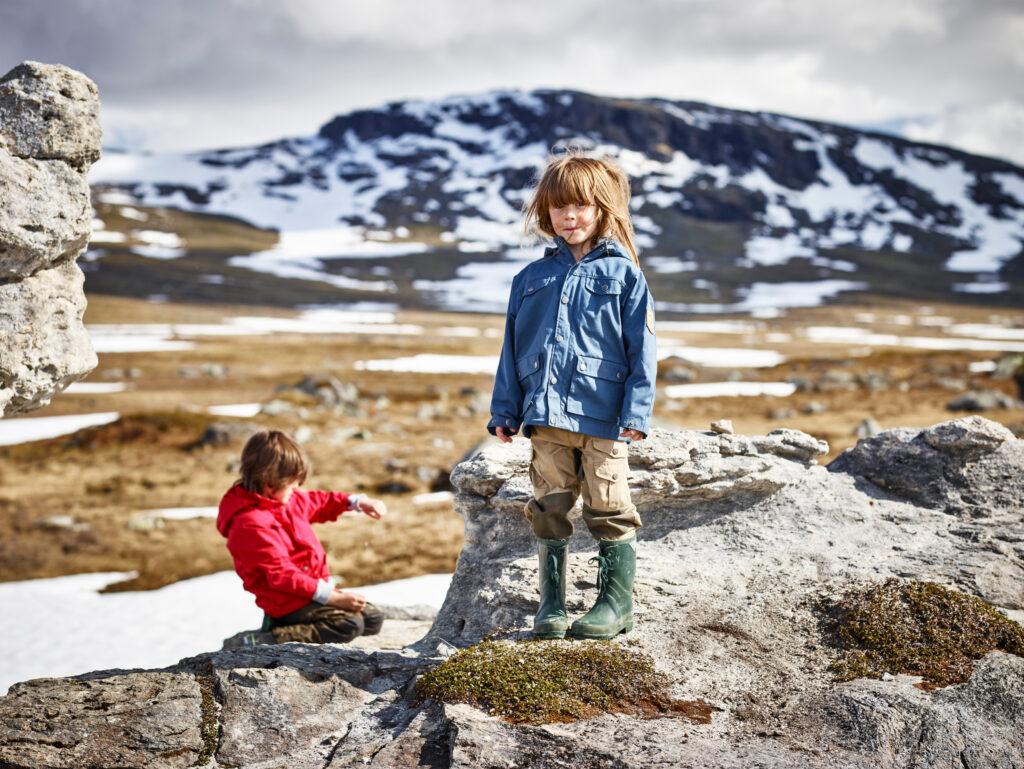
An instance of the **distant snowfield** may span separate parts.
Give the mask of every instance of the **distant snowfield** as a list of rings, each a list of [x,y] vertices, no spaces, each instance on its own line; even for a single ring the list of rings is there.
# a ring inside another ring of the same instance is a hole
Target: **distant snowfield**
[[[219,649],[224,639],[240,631],[260,627],[262,614],[233,571],[225,571],[179,582],[157,590],[101,594],[96,591],[112,583],[132,577],[132,573],[96,573],[0,584],[0,611],[5,627],[18,630],[0,634],[0,696],[6,693],[11,684],[33,678],[75,675],[95,670],[166,667],[185,657]],[[450,574],[435,574],[351,589],[375,603],[396,606],[441,606],[451,581]]]
[[[697,365],[708,367],[746,368],[758,368],[775,366],[785,361],[785,356],[776,351],[745,348],[726,348],[667,345],[658,347],[657,356],[660,361],[670,357],[679,357]]]
[[[358,370],[402,372],[429,373],[494,374],[497,368],[498,356],[475,356],[422,353],[416,355],[389,359],[367,360],[357,361],[354,367]]]
[[[215,336],[251,336],[281,334],[358,334],[421,335],[425,333],[424,326],[395,323],[396,313],[390,310],[356,309],[343,307],[315,307],[304,310],[296,317],[252,316],[236,316],[227,318],[221,323],[195,323],[89,324],[87,328],[97,353],[180,351],[193,349],[197,346],[192,339]]]
[[[666,397],[677,398],[703,398],[729,396],[771,396],[784,397],[792,394],[797,389],[794,384],[787,382],[768,382],[725,381],[721,382],[696,383],[672,385],[665,388]]]
[[[102,413],[42,417],[8,418],[0,420],[0,445],[12,445],[57,437],[89,427],[112,423],[120,417],[119,412],[100,412]]]
[[[243,418],[250,418],[259,414],[262,404],[257,402],[252,403],[243,403],[214,405],[207,408],[208,413],[219,416]]]
[[[998,338],[988,339],[980,339],[964,337],[929,337],[905,336],[873,332],[869,329],[850,326],[809,326],[804,331],[808,339],[816,343],[856,344],[874,346],[887,346],[937,350],[966,350],[1020,352],[1024,351],[1024,341],[1002,341]]]
[[[74,382],[62,392],[74,394],[106,394],[126,391],[129,387],[128,383],[122,382]]]

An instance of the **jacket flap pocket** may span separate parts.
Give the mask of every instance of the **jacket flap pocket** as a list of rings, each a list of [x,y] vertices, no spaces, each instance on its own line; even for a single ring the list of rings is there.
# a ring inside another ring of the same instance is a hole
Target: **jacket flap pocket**
[[[615,295],[622,293],[623,282],[615,278],[599,277],[588,277],[584,279],[584,283],[589,291],[596,294]]]
[[[517,378],[521,380],[534,373],[539,371],[543,363],[543,353],[534,353],[519,357],[516,363]]]
[[[577,371],[586,375],[619,382],[624,382],[629,369],[625,364],[592,356],[577,355]]]
[[[523,289],[524,296],[529,296],[548,286],[557,279],[557,276],[542,276],[533,278],[527,282]]]

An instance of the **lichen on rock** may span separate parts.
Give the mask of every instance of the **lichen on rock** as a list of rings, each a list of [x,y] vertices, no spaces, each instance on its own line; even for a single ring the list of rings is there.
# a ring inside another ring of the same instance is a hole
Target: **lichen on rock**
[[[608,713],[620,713],[644,717],[684,716],[697,723],[710,723],[712,707],[704,701],[690,702],[673,699],[668,692],[670,680],[656,669],[649,655],[609,641],[537,641],[513,643],[486,641],[459,651],[416,681],[415,694],[418,703],[430,698],[447,703],[467,703],[514,723],[536,724],[573,721]]]
[[[828,623],[844,652],[831,666],[838,680],[846,681],[861,677],[903,673],[922,677],[927,684],[942,686],[967,681],[974,668],[974,662],[995,649],[1024,656],[1024,627],[1003,615],[982,599],[928,581],[907,581],[891,578],[882,583],[851,589],[829,607]]]

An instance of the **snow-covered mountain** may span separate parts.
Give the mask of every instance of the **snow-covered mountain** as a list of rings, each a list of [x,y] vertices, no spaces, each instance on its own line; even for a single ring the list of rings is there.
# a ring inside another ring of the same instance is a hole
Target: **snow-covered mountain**
[[[634,218],[646,270],[657,278],[659,306],[664,311],[758,310],[788,304],[814,304],[848,290],[933,300],[960,296],[975,303],[1020,304],[1024,294],[1024,169],[1003,161],[827,123],[662,99],[619,99],[567,91],[494,91],[433,101],[406,101],[337,116],[315,134],[256,146],[173,155],[106,154],[90,175],[99,200],[115,205],[161,206],[234,217],[281,232],[277,246],[225,259],[224,270],[253,270],[291,280],[315,281],[361,296],[386,294],[459,309],[502,309],[502,285],[540,250],[523,241],[520,216],[522,203],[552,147],[578,142],[615,156],[632,177]],[[134,248],[101,229],[93,240],[98,256],[121,247],[143,258],[190,257],[187,241],[171,245],[134,238]]]

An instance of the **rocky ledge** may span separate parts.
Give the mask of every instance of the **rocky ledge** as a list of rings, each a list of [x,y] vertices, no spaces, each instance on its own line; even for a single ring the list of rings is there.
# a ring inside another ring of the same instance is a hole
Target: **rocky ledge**
[[[93,369],[98,362],[82,320],[86,304],[83,288],[84,276],[75,261],[89,242],[92,217],[87,172],[100,155],[99,97],[97,87],[88,77],[67,67],[27,61],[0,77],[0,418],[46,406],[54,395]]]
[[[466,544],[444,606],[426,638],[399,652],[370,652],[337,646],[271,645],[199,655],[161,671],[105,671],[67,679],[43,679],[15,685],[0,702],[0,766],[9,767],[395,767],[919,767],[1012,767],[1024,756],[1024,658],[997,650],[984,655],[965,682],[932,690],[916,677],[898,672],[841,682],[829,671],[838,654],[825,630],[820,606],[851,588],[892,578],[932,581],[984,598],[1018,621],[1024,614],[1024,442],[996,423],[974,415],[921,430],[891,429],[861,441],[825,468],[816,462],[826,445],[802,432],[782,429],[758,437],[699,431],[657,432],[631,448],[631,485],[644,521],[637,550],[636,631],[615,641],[650,657],[670,683],[671,697],[710,704],[711,723],[610,713],[572,723],[513,724],[465,704],[414,703],[414,680],[452,650],[486,639],[525,639],[535,606],[536,570],[532,536],[521,511],[528,494],[528,441],[490,445],[455,469],[456,506],[466,521]],[[583,612],[595,595],[594,546],[581,527],[571,544],[568,598],[571,614]]]

